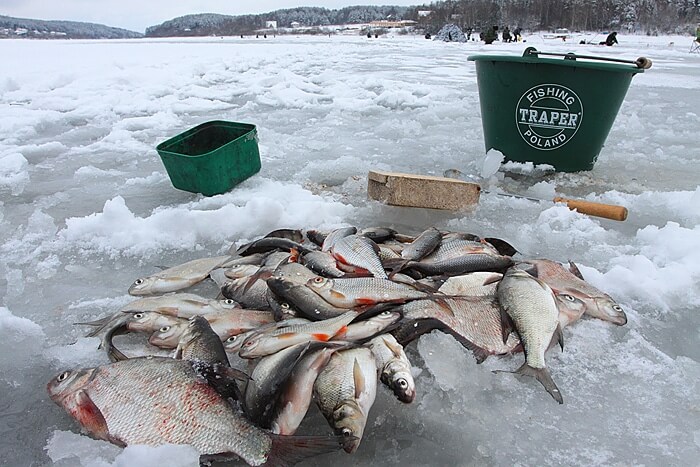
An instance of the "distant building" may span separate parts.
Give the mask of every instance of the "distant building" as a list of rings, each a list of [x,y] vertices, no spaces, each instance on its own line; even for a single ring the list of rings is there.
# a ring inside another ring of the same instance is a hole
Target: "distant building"
[[[302,24],[296,21],[294,21],[290,23],[290,27],[295,29],[300,27],[301,25]]]
[[[425,17],[429,16],[432,12],[431,10],[418,10],[418,16],[421,17]]]
[[[265,24],[265,28],[277,29],[277,21],[266,21]]]

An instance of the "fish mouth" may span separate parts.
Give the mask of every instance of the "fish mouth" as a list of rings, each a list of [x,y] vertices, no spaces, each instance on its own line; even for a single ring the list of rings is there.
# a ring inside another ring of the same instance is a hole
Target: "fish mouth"
[[[611,301],[606,299],[596,299],[595,301],[597,309],[601,315],[600,318],[619,326],[625,325],[628,320],[626,314],[622,308],[622,307]]]

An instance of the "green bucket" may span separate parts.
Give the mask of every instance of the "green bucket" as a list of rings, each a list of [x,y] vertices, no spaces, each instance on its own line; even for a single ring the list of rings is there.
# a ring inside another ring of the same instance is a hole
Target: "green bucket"
[[[181,190],[210,196],[227,192],[236,185],[258,172],[262,168],[257,141],[257,133],[255,125],[244,123],[221,121],[209,121],[192,128],[161,143],[156,147],[173,186]]]
[[[581,55],[538,52],[535,48],[527,48],[522,56],[488,55],[469,56],[468,60],[475,61],[486,152],[493,148],[501,152],[510,161],[552,165],[558,171],[572,172],[592,169],[608,135],[634,75],[651,66],[651,60],[640,58],[635,61]],[[558,56],[563,58],[541,58],[540,55]]]

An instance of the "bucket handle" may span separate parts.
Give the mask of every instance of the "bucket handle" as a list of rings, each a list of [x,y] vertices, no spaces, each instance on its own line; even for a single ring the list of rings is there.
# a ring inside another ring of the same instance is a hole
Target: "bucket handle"
[[[596,60],[615,62],[621,63],[632,64],[641,69],[649,69],[652,65],[652,61],[645,57],[640,57],[635,60],[629,60],[594,56],[584,55],[578,55],[572,52],[567,53],[543,52],[539,51],[534,47],[527,47],[523,53],[523,57],[531,56],[538,57],[539,55],[556,56],[563,57],[567,60],[575,60],[578,58]]]

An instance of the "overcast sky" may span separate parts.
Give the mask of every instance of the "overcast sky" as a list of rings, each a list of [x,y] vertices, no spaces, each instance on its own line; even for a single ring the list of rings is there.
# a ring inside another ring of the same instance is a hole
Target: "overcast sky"
[[[334,9],[352,5],[417,5],[424,2],[413,0],[364,1],[360,0],[257,0],[253,2],[244,2],[233,0],[61,0],[0,0],[0,15],[24,18],[51,20],[68,20],[90,22],[142,32],[149,26],[153,26],[176,17],[199,13],[214,13],[231,15],[254,14],[301,6],[317,6]]]

